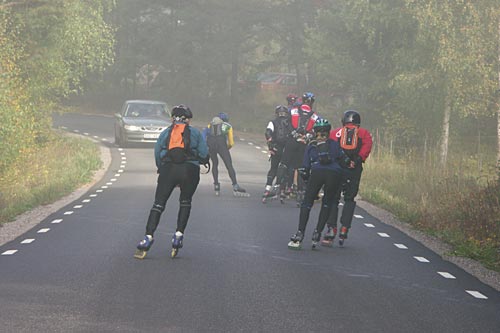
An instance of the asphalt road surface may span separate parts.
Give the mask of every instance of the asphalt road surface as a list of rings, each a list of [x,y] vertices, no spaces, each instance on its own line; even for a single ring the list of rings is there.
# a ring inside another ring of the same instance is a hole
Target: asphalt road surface
[[[175,230],[178,204],[178,190],[174,191],[155,235],[155,243],[144,260],[133,259],[136,244],[143,238],[147,216],[153,203],[156,178],[152,146],[118,149],[113,143],[113,118],[72,114],[55,117],[55,126],[91,137],[111,148],[112,162],[104,178],[79,199],[51,215],[31,230],[0,247],[0,332],[500,332],[500,296],[498,292],[394,228],[384,224],[358,207],[349,237],[344,246],[311,250],[310,240],[318,215],[318,204],[313,208],[302,251],[292,251],[287,248],[288,239],[297,229],[299,211],[294,202],[262,204],[260,200],[269,163],[265,149],[243,137],[236,139],[236,145],[231,151],[239,183],[252,195],[248,198],[233,197],[230,182],[223,164],[219,167],[222,190],[220,198],[214,195],[211,174],[201,175],[183,245],[176,259],[170,259],[171,237]]]

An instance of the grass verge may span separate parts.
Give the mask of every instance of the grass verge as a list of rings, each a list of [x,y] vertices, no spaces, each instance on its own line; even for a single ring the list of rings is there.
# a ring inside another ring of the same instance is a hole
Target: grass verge
[[[90,181],[95,171],[101,167],[100,152],[98,147],[89,140],[71,137],[58,133],[54,133],[48,142],[41,146],[24,151],[21,157],[0,175],[0,224],[11,221],[18,215],[40,205],[49,204],[72,192],[80,186]]]
[[[462,168],[462,172],[447,172],[438,168],[424,167],[419,161],[410,159],[398,159],[392,156],[382,156],[378,158],[371,158],[367,161],[361,184],[360,193],[363,199],[391,212],[403,222],[407,222],[417,229],[439,238],[453,247],[453,255],[471,258],[480,262],[487,268],[500,272],[500,182],[494,180],[486,181],[487,177]],[[457,170],[456,163],[451,162],[448,169]],[[462,160],[461,165],[465,165]]]

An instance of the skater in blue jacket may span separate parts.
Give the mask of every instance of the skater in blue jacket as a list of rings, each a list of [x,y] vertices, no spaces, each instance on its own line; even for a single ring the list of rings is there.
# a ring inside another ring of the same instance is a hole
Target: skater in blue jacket
[[[172,240],[172,257],[176,257],[178,250],[183,246],[183,235],[190,215],[192,198],[200,181],[200,164],[206,164],[209,160],[208,148],[199,130],[189,125],[192,114],[191,110],[185,105],[174,106],[172,113],[172,124],[161,133],[155,145],[154,155],[158,174],[158,178],[155,196],[155,200],[147,221],[145,237],[137,246],[135,257],[139,259],[144,258],[154,241],[154,234],[166,205],[167,201],[176,187],[180,187],[180,195],[179,199],[180,205],[177,220],[177,228]]]
[[[338,161],[341,157],[341,151],[339,143],[329,138],[331,127],[330,123],[325,119],[318,119],[314,125],[313,129],[315,137],[308,145],[305,152],[302,166],[299,170],[301,177],[307,182],[304,199],[301,204],[299,216],[299,225],[297,233],[292,236],[288,246],[291,249],[300,249],[311,210],[321,188],[323,188],[324,192],[321,204],[321,208],[317,224],[312,237],[312,242],[313,250],[318,244],[321,237],[321,233],[325,226],[330,212],[332,200],[341,185],[342,175],[342,169]]]

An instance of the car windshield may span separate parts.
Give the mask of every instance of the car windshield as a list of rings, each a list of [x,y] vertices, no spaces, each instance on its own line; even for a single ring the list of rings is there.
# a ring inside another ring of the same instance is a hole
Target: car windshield
[[[166,105],[162,104],[148,104],[132,103],[127,106],[124,115],[126,117],[141,117],[145,118],[160,117],[169,117],[166,107]]]

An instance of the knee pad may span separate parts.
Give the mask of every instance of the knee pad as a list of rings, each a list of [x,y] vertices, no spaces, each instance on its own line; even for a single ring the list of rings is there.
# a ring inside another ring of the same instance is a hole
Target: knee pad
[[[164,211],[165,207],[159,204],[155,203],[151,209],[152,211],[156,211],[160,213],[162,213]]]
[[[180,206],[183,207],[191,207],[191,200],[189,199],[185,199],[187,200],[180,200]]]

